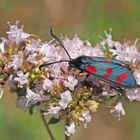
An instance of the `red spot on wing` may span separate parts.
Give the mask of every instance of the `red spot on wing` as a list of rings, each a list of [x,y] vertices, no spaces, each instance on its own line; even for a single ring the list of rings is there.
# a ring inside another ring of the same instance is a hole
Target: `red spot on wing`
[[[86,68],[86,72],[87,71],[91,73],[93,73],[97,72],[97,70],[95,66],[87,66]]]
[[[127,73],[123,73],[118,76],[122,79],[124,79],[128,78],[128,74]]]
[[[108,75],[112,74],[113,70],[112,68],[108,68],[106,71],[106,72]]]
[[[122,80],[120,77],[117,77],[116,79],[116,83],[120,84]]]
[[[109,75],[108,76],[107,74],[103,76],[105,77],[103,78],[108,79]]]
[[[113,69],[112,68],[108,68],[106,71],[105,75],[104,76],[105,79],[108,79],[109,75],[111,75],[113,71]]]
[[[119,83],[120,84],[124,78],[125,79],[128,78],[128,74],[127,73],[123,73],[119,75],[116,79],[116,83]]]

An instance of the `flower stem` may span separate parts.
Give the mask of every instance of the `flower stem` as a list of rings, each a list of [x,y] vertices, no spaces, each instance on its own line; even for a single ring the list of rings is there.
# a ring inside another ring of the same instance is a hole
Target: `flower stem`
[[[40,115],[46,129],[51,139],[51,140],[55,140],[55,139],[48,125],[44,115],[42,111],[40,111]]]
[[[70,140],[70,136],[67,136],[65,133],[65,140]]]
[[[65,124],[65,126],[68,126],[69,124],[69,119],[68,115],[66,115]],[[65,140],[70,140],[70,136],[67,136],[65,133]],[[66,128],[65,127],[65,129],[66,129]]]

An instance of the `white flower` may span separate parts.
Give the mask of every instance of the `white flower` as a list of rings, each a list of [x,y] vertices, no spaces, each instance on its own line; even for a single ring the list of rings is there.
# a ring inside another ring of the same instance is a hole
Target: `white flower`
[[[23,41],[27,38],[30,37],[30,34],[26,33],[23,31],[23,26],[22,28],[18,28],[18,26],[16,25],[10,25],[10,31],[7,32],[9,40],[14,43],[15,41],[17,45],[18,44]]]
[[[106,91],[104,91],[100,94],[103,96],[109,96],[109,93]]]
[[[114,48],[118,49],[122,46],[121,45],[119,42],[115,41],[112,40],[111,29],[109,34],[108,32],[107,34],[107,31],[105,31],[106,38],[102,40],[99,44],[99,46],[103,47],[103,46],[107,45],[110,49],[110,50],[114,50],[111,48],[116,47]]]
[[[83,45],[83,43],[80,39],[79,37],[75,36],[71,41],[69,38],[65,38],[63,39],[63,43],[66,49],[70,51],[69,52],[70,55],[73,59],[81,55],[82,53],[82,49],[81,49]],[[63,49],[63,54],[64,58],[66,58],[67,60],[68,57],[65,51]]]
[[[0,43],[0,50],[3,54],[5,51],[4,46],[7,40],[5,38],[1,38],[2,40]]]
[[[113,55],[116,55],[116,58],[125,62],[126,60],[126,62],[135,63],[135,62],[140,60],[140,53],[138,51],[136,46],[134,45],[136,44],[130,45],[128,43],[124,43],[124,44],[119,45],[116,47],[115,48],[117,49],[110,49],[111,52],[113,52]]]
[[[102,41],[100,43],[101,46],[105,46],[106,44],[110,47],[112,47],[114,43],[114,41],[112,41],[112,37],[111,33],[107,33],[107,31],[105,31],[106,38]]]
[[[22,86],[28,82],[29,73],[24,74],[22,71],[18,71],[17,74],[18,77],[15,77],[14,80],[18,82],[19,82],[19,86],[22,87],[24,87]]]
[[[68,89],[67,92],[66,90],[63,94],[62,92],[60,96],[61,97],[61,101],[59,101],[59,104],[62,109],[66,109],[68,105],[72,100],[71,93]]]
[[[41,56],[42,54],[44,56],[43,60],[45,61],[43,62],[53,61],[57,61],[61,60],[62,56],[60,55],[61,53],[61,51],[59,50],[63,49],[59,47],[59,48],[54,46],[54,44],[51,44],[47,42],[43,43],[40,49]]]
[[[37,49],[39,46],[40,41],[32,40],[32,43],[30,44],[26,44],[25,49],[26,52],[29,53],[34,53]]]
[[[135,88],[137,89],[128,89],[126,90],[126,94],[125,94],[130,101],[137,100],[135,101],[140,101],[140,88]]]
[[[44,94],[44,89],[42,87],[42,83],[37,83],[34,88],[34,91],[40,95],[43,96]]]
[[[71,126],[66,126],[65,134],[68,136],[74,135],[75,131],[75,123],[72,122],[70,125]]]
[[[88,124],[91,120],[91,118],[90,111],[88,110],[84,112],[80,118],[79,116],[79,120],[83,122],[85,122],[84,127],[87,128],[87,122]]]
[[[123,47],[123,51],[122,49],[124,55],[122,57],[121,55],[122,53],[119,54],[119,51],[118,54],[119,56],[117,57],[121,57],[123,61],[125,60],[126,61],[135,63],[134,62],[138,59],[140,58],[137,57],[139,53],[138,52],[137,47],[134,45],[130,46],[126,43],[122,45],[125,47]]]
[[[48,114],[51,114],[54,118],[59,119],[59,111],[62,109],[58,106],[54,106],[56,107],[51,106],[48,110]]]
[[[109,51],[110,51],[114,54],[112,55],[117,57],[115,58],[123,61],[124,61],[133,63],[138,60],[140,60],[140,54],[137,49],[138,47],[136,45],[137,41],[137,39],[133,45],[130,45],[127,43],[122,44],[117,41],[113,41],[112,38],[112,37],[111,33],[107,33],[105,30],[106,38],[102,40],[99,44],[100,47],[108,46],[109,47]]]
[[[0,98],[2,98],[4,92],[4,88],[1,84],[0,86]]]
[[[120,116],[123,115],[125,115],[125,110],[123,109],[122,102],[119,101],[116,106],[112,109],[110,111],[111,113],[115,113],[119,119],[120,121]]]
[[[79,56],[85,55],[90,56],[103,56],[103,53],[99,47],[95,47],[93,48],[91,44],[87,41],[84,41],[84,42],[81,40],[80,39],[78,36],[75,36],[71,41],[69,38],[65,38],[63,39],[63,43],[66,49],[70,51],[69,52],[70,55],[73,59],[78,57]],[[66,59],[68,59],[68,57],[65,51],[63,49],[62,54],[62,56]]]
[[[17,55],[13,55],[12,57],[12,61],[8,62],[7,67],[9,68],[13,67],[14,70],[18,70],[17,69],[22,67],[22,64],[23,54],[20,50]]]
[[[27,62],[29,62],[33,64],[38,64],[38,62],[34,59],[36,59],[37,53],[32,53],[34,54],[29,55],[27,59],[26,58]]]
[[[74,88],[78,82],[78,80],[74,78],[74,77],[70,75],[70,77],[69,75],[67,81],[64,81],[64,82],[65,87],[67,87],[71,90],[74,90]]]
[[[90,49],[90,51],[91,55],[89,56],[100,57],[98,56],[103,57],[104,56],[103,52],[102,52],[100,47],[98,46],[93,47],[95,48]]]
[[[27,87],[27,92],[26,96],[27,100],[26,106],[28,106],[28,103],[31,102],[34,104],[35,103],[40,100],[41,100],[41,98],[39,94],[37,94]]]
[[[43,81],[43,89],[46,90],[51,90],[53,85],[53,82],[47,78]]]
[[[137,84],[140,85],[140,71],[135,71],[133,74],[135,77]]]
[[[40,53],[43,55],[46,55],[47,56],[51,54],[48,52],[51,52],[53,47],[55,46],[51,45],[47,42],[46,42],[44,43],[43,43],[40,49]]]
[[[49,68],[50,71],[54,73],[54,77],[60,79],[62,79],[59,77],[62,77],[62,72],[61,67],[62,69],[61,65],[63,65],[59,63],[57,64],[51,65]]]
[[[104,90],[101,95],[104,96],[116,96],[118,94],[116,90],[108,88],[109,89],[105,89],[106,88],[108,87],[105,87],[104,86]]]

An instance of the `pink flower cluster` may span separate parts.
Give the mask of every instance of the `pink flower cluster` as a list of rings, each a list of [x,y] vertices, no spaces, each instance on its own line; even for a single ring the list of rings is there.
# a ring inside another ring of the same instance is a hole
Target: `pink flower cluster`
[[[75,126],[83,122],[85,127],[87,127],[87,123],[90,123],[92,114],[96,113],[99,106],[102,102],[106,102],[113,97],[119,97],[113,103],[110,111],[115,113],[120,118],[121,115],[125,115],[121,100],[123,98],[127,98],[131,101],[140,101],[140,88],[131,89],[125,89],[125,94],[122,95],[119,91],[115,89],[110,87],[109,83],[106,83],[91,75],[85,81],[85,73],[81,74],[79,70],[73,68],[69,68],[67,62],[53,64],[48,66],[44,68],[39,69],[39,66],[44,63],[48,63],[63,60],[67,60],[69,59],[66,53],[62,47],[53,39],[49,41],[43,42],[37,38],[38,39],[32,39],[35,37],[30,34],[23,31],[23,27],[19,27],[18,24],[10,25],[10,29],[11,30],[7,31],[8,38],[1,38],[0,47],[0,97],[2,97],[4,90],[4,85],[8,84],[13,91],[17,93],[17,105],[28,109],[32,112],[41,110],[47,115],[51,115],[55,119],[65,118],[66,114],[69,119],[69,124],[66,128],[65,134],[69,136],[75,134]],[[83,55],[87,56],[98,57],[105,57],[112,58],[116,55],[116,59],[123,61],[127,63],[131,66],[138,85],[140,85],[140,54],[137,49],[136,42],[134,44],[130,44],[126,42],[123,44],[117,41],[113,41],[110,33],[105,32],[106,38],[99,43],[95,46],[92,46],[89,41],[82,41],[78,36],[74,36],[72,40],[66,37],[62,39],[63,44],[68,51],[70,55],[73,59]]]

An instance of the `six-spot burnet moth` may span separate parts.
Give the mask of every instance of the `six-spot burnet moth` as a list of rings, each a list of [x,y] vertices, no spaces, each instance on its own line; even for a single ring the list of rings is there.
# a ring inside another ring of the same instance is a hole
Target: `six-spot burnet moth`
[[[63,48],[67,54],[70,60],[62,60],[54,62],[49,63],[45,63],[40,66],[40,68],[45,67],[52,64],[64,62],[68,62],[69,63],[69,67],[73,67],[77,69],[88,73],[98,78],[103,81],[110,83],[112,85],[114,85],[119,88],[135,88],[137,85],[136,81],[133,75],[131,70],[128,68],[126,63],[116,59],[110,59],[103,57],[96,57],[84,56],[80,56],[75,59],[72,59],[68,52],[61,41],[60,40],[54,33],[53,35],[52,29],[52,27],[50,31],[51,36],[57,40]]]

